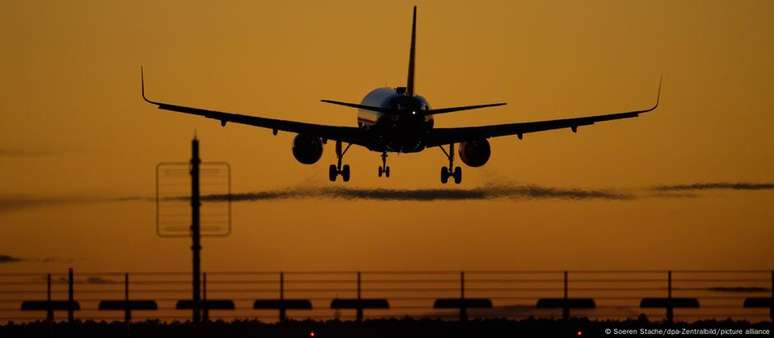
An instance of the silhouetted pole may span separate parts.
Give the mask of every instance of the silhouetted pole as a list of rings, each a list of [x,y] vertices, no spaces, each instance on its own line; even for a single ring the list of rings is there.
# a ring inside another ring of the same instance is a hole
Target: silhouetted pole
[[[357,293],[358,305],[356,311],[356,319],[358,322],[362,322],[363,318],[363,310],[361,300],[361,272],[357,271]]]
[[[563,276],[563,288],[564,290],[563,295],[562,316],[565,320],[569,319],[569,314],[568,293],[568,271],[564,271]]]
[[[131,310],[129,304],[129,274],[125,272],[125,301],[124,305],[125,309],[125,314],[124,319],[126,324],[129,324],[131,321]]]
[[[671,324],[672,322],[673,324],[673,316],[672,295],[672,272],[670,269],[668,272],[668,290],[667,305],[666,312],[667,322]]]
[[[49,322],[54,320],[54,313],[52,303],[51,294],[52,296],[51,281],[51,275],[49,272],[47,275],[47,321],[50,321]]]
[[[461,271],[460,274],[460,311],[459,315],[460,317],[460,321],[467,321],[468,316],[467,315],[467,310],[465,302],[465,275],[464,271]]]
[[[284,300],[284,272],[280,272],[280,281],[279,279],[280,286],[279,291],[280,289],[280,300],[279,319],[281,321],[286,321],[286,310]]]
[[[125,298],[124,309],[125,313],[124,314],[124,318],[126,329],[126,337],[131,337],[131,312],[132,310],[130,305],[129,294],[129,273],[125,273],[124,280],[125,287],[124,294]]]
[[[191,248],[193,257],[192,288],[193,312],[192,319],[195,324],[201,322],[200,283],[201,274],[200,269],[200,254],[201,250],[200,235],[200,211],[199,168],[200,164],[199,151],[199,141],[195,137],[192,141],[192,158],[190,162],[191,186],[191,216],[192,221],[191,228],[192,244]]]
[[[69,267],[68,272],[68,307],[67,305],[68,313],[68,321],[73,323],[74,319],[74,297],[73,282],[74,284],[73,277],[73,269]]]

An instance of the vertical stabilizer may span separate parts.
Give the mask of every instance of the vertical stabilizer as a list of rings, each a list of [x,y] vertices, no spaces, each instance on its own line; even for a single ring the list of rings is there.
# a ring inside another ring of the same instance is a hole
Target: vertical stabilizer
[[[416,6],[414,6],[413,11],[412,25],[410,50],[409,63],[407,85],[407,96],[414,96],[414,88],[415,66],[415,51],[416,29]]]

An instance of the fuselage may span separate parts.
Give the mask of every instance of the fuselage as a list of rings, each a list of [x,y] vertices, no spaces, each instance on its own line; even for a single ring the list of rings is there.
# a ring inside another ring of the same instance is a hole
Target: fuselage
[[[406,90],[402,87],[394,88],[384,87],[375,89],[368,93],[360,103],[365,106],[384,108],[384,112],[362,109],[358,110],[358,127],[367,130],[374,138],[374,146],[372,150],[395,152],[417,152],[423,150],[422,135],[432,128],[434,121],[432,115],[423,113],[431,108],[425,97],[418,95],[410,96],[406,95]]]

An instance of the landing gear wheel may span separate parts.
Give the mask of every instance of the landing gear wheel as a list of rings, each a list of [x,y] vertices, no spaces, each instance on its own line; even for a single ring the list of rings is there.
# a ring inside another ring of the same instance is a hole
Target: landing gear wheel
[[[441,183],[446,184],[451,176],[453,177],[455,184],[460,184],[462,180],[462,168],[458,166],[456,168],[454,165],[454,142],[449,145],[449,151],[447,152],[443,146],[439,146],[439,147],[447,158],[449,162],[448,167],[441,167]]]
[[[341,172],[342,178],[344,182],[348,182],[350,178],[350,166],[348,165],[344,165],[342,170]]]
[[[337,160],[336,164],[331,164],[329,167],[329,178],[331,182],[335,182],[338,175],[342,176],[342,182],[348,182],[350,178],[350,165],[342,165],[343,156],[344,156],[352,144],[347,144],[346,148],[342,148],[342,141],[336,141],[335,150]]]
[[[378,169],[378,177],[382,177],[383,176],[389,178],[390,176],[390,167],[386,165],[387,157],[387,152],[382,152],[381,157],[382,163],[380,167]]]
[[[329,167],[329,179],[331,182],[335,182],[338,175],[338,171],[336,165],[332,164]]]
[[[441,167],[441,173],[440,175],[441,179],[441,183],[446,184],[448,181],[449,177],[449,173],[446,167]]]

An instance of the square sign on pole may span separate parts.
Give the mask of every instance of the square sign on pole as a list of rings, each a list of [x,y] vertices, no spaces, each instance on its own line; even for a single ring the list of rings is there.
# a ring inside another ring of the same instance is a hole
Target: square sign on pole
[[[191,185],[190,164],[186,162],[164,162],[158,164],[156,168],[156,226],[157,234],[161,237],[189,237],[192,222],[191,207]],[[200,167],[200,198],[201,236],[228,236],[231,231],[231,197],[230,167],[228,163],[222,162],[201,162]]]

